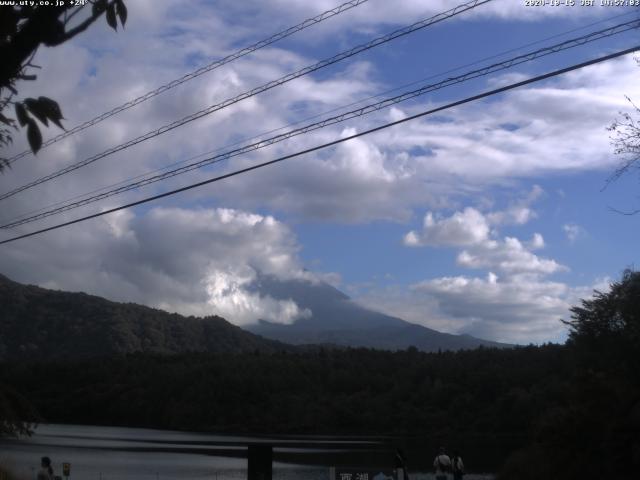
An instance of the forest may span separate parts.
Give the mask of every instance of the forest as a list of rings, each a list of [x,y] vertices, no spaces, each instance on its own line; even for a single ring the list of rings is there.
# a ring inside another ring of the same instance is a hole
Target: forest
[[[24,399],[31,407],[15,415],[45,422],[133,426],[238,433],[355,434],[425,436],[436,442],[484,451],[474,460],[477,468],[500,472],[501,479],[557,478],[630,478],[640,465],[640,273],[629,271],[607,291],[573,308],[567,344],[497,349],[481,348],[470,351],[425,353],[413,348],[395,352],[364,349],[335,349],[319,346],[305,351],[237,353],[190,353],[175,355],[143,353],[116,357],[42,362],[6,362],[0,366],[0,381],[14,397]]]

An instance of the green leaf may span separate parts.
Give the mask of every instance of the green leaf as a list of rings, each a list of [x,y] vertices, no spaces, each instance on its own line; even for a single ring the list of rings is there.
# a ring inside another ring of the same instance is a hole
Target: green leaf
[[[60,120],[64,119],[59,106],[57,102],[49,98],[42,96],[38,97],[38,103],[40,104],[42,109],[45,113],[48,119],[55,123],[59,128],[65,129],[60,122]]]
[[[0,122],[1,122],[9,126],[13,126],[15,122],[13,119],[7,117],[1,113],[0,114]]]
[[[123,28],[125,24],[127,19],[127,8],[123,0],[115,0],[116,12],[118,16],[120,19]]]
[[[27,138],[32,151],[35,155],[39,151],[42,145],[42,136],[38,126],[36,122],[32,119],[28,119]]]
[[[106,17],[108,25],[112,27],[113,29],[117,31],[117,24],[116,15],[115,4],[112,3],[108,5],[106,12]]]
[[[21,102],[19,102],[15,104],[15,108],[16,116],[20,125],[24,127],[30,119],[26,110],[24,106]]]
[[[48,122],[46,113],[43,109],[41,105],[38,100],[31,98],[26,98],[23,103],[31,113],[41,122],[46,126],[48,126]]]
[[[93,3],[92,8],[92,14],[93,16],[97,16],[99,15],[106,10],[107,6],[107,0],[97,0]]]
[[[63,22],[56,19],[46,23],[43,27],[40,32],[43,44],[49,46],[55,46],[59,44],[62,40],[65,34],[65,26]]]

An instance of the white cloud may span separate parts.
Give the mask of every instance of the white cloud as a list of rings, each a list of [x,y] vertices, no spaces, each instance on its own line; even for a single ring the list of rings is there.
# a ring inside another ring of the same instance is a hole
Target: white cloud
[[[207,292],[209,296],[207,303],[213,311],[226,318],[233,318],[235,323],[242,325],[254,323],[258,320],[265,319],[276,323],[289,324],[302,317],[307,317],[311,315],[311,311],[307,309],[301,310],[293,300],[276,300],[269,296],[264,296],[257,293],[247,291],[247,287],[257,279],[256,271],[245,265],[243,268],[225,272],[217,270],[212,271],[207,277],[205,281]]]
[[[577,239],[585,234],[584,228],[578,225],[573,223],[565,224],[561,227],[570,243],[575,243]]]
[[[313,154],[217,184],[215,188],[190,192],[189,199],[216,198],[226,205],[251,210],[266,208],[307,219],[356,223],[378,220],[407,221],[415,207],[437,209],[480,185],[490,186],[516,176],[535,176],[551,171],[589,170],[614,165],[605,128],[626,104],[622,92],[633,96],[639,92],[635,78],[638,68],[630,58],[590,68],[547,83],[446,112],[438,122],[430,116],[318,154]],[[42,49],[35,62],[43,66],[37,82],[26,82],[20,86],[21,95],[47,95],[60,101],[69,127],[183,74],[196,65],[232,52],[238,45],[267,32],[254,32],[255,25],[284,26],[331,5],[327,3],[284,1],[280,2],[252,2],[215,8],[205,2],[193,2],[188,10],[168,2],[135,2],[126,31],[115,33],[101,22],[76,40],[53,49]],[[378,72],[385,65],[375,57],[337,65],[329,75],[311,75],[211,115],[33,190],[36,195],[19,195],[4,204],[5,218],[198,154],[377,93],[387,86],[380,84]],[[145,132],[318,60],[304,54],[304,47],[293,51],[283,43],[209,73],[41,152],[38,159],[28,158],[14,165],[10,182],[17,186]],[[338,42],[335,32],[344,21],[354,29],[387,31],[394,22],[405,23],[452,6],[444,2],[402,2],[394,7],[371,2],[305,32],[324,42]],[[424,109],[425,100],[298,138],[251,155],[226,162],[217,169],[242,167],[316,145]],[[553,9],[528,9],[503,1],[477,8],[476,19],[492,17],[525,18],[550,15]],[[533,212],[527,205],[514,205],[498,218],[489,219],[494,224],[521,224],[531,220]],[[145,194],[201,180],[205,173],[198,171],[143,190]],[[229,12],[253,9],[251,26]],[[25,147],[24,135],[16,135],[15,153]],[[122,202],[142,195],[132,193],[118,197]],[[342,48],[355,42],[356,38],[343,38]],[[93,206],[80,211],[94,212]],[[53,128],[45,136],[57,133]]]
[[[571,287],[562,282],[552,281],[536,276],[500,276],[490,272],[484,278],[463,275],[435,278],[413,284],[408,291],[403,287],[394,286],[383,289],[370,289],[356,297],[360,303],[378,310],[436,330],[456,334],[464,333],[487,339],[520,344],[555,342],[565,342],[568,329],[559,321],[570,319],[569,307],[580,304],[580,299],[589,298],[595,289],[607,291],[609,279],[599,279],[592,286]]]
[[[301,309],[290,299],[277,300],[250,288],[259,275],[272,275],[282,280],[295,279],[318,281],[325,277],[304,271],[297,256],[299,245],[290,229],[272,217],[230,209],[213,209],[155,208],[142,215],[135,215],[131,212],[122,213],[46,235],[48,249],[41,249],[34,239],[8,245],[0,251],[0,262],[4,274],[19,281],[39,284],[52,288],[93,293],[118,301],[132,301],[190,315],[209,315],[218,314],[239,325],[254,323],[259,319],[288,324],[296,319],[311,315],[310,311]]]
[[[534,233],[530,241],[524,242],[513,236],[498,237],[497,226],[508,224],[522,224],[536,215],[528,206],[544,193],[539,187],[534,187],[530,193],[505,210],[497,210],[484,214],[470,207],[436,221],[431,213],[426,214],[422,232],[411,231],[405,238],[406,246],[463,247],[456,257],[457,265],[465,268],[487,270],[486,279],[461,275],[435,278],[413,284],[411,293],[402,296],[392,292],[377,292],[378,300],[372,300],[372,294],[365,297],[369,305],[430,327],[455,333],[469,333],[480,337],[519,343],[536,343],[551,339],[559,340],[563,338],[564,330],[558,319],[567,315],[570,302],[576,299],[576,290],[563,283],[549,280],[545,277],[568,269],[555,260],[538,256],[533,251],[545,247],[544,237],[539,233]],[[518,209],[527,209],[530,213],[523,219],[512,213]]]
[[[442,219],[435,219],[432,213],[428,212],[424,219],[422,232],[411,231],[405,236],[404,241],[407,246],[460,246],[477,244],[487,240],[489,233],[489,226],[487,220],[484,215],[474,208],[467,208],[463,211],[454,213],[451,217]]]
[[[430,16],[449,10],[463,3],[462,1],[435,0],[428,2],[418,0],[407,0],[400,2],[371,2],[355,9],[350,12],[320,26],[319,30],[324,34],[337,34],[347,28],[369,34],[373,30],[390,31],[389,25],[398,24],[409,24]],[[551,17],[567,17],[574,18],[601,15],[611,12],[611,8],[603,8],[598,5],[593,8],[550,8],[528,7],[522,2],[516,2],[509,0],[496,0],[454,17],[456,22],[489,18],[507,20],[533,21]],[[297,0],[278,0],[271,3],[273,8],[282,14],[295,18],[300,18],[320,13],[322,11],[334,7],[341,2],[320,1],[312,2],[301,2]],[[250,12],[260,12],[265,4],[261,2],[245,2]],[[321,34],[311,35],[315,40]]]
[[[506,237],[502,240],[490,240],[460,252],[457,258],[458,265],[468,268],[479,269],[496,269],[509,275],[530,274],[539,274],[546,275],[568,269],[564,266],[551,259],[540,258],[529,250],[521,241],[514,237]],[[545,242],[542,236],[538,234],[533,240],[535,247]]]
[[[418,294],[422,294],[435,298],[439,311],[460,321],[462,331],[484,338],[492,338],[521,343],[536,343],[554,339],[558,340],[563,336],[564,328],[558,320],[566,318],[572,297],[570,289],[563,283],[546,281],[535,277],[507,277],[500,281],[495,275],[489,274],[486,279],[462,276],[454,277],[445,277],[418,283],[413,287]]]
[[[195,313],[213,313],[209,301],[215,296],[220,309],[236,309],[241,323],[263,314],[283,323],[304,314],[285,301],[276,303],[244,288],[259,271],[283,277],[305,275],[296,256],[298,246],[290,230],[272,217],[237,210],[291,212],[302,219],[348,222],[409,221],[415,208],[436,211],[450,206],[451,199],[486,190],[514,177],[538,177],[550,172],[571,172],[607,168],[615,164],[604,127],[627,105],[622,93],[640,97],[636,63],[629,57],[575,72],[562,78],[417,121],[323,151],[165,200],[167,208],[123,214],[9,245],[0,251],[0,270],[19,280],[78,290]],[[60,101],[69,128],[255,40],[336,5],[329,1],[224,2],[220,5],[194,0],[187,8],[172,1],[138,0],[131,2],[127,30],[115,33],[102,21],[76,39],[59,47],[40,49],[37,58],[39,81],[20,84],[21,96],[45,95]],[[37,158],[21,159],[3,179],[3,192],[62,167],[318,60],[309,52],[341,50],[378,33],[452,7],[451,2],[410,0],[401,2],[372,2],[308,30],[305,34],[212,72],[42,151]],[[379,72],[386,67],[383,54],[338,65],[226,109],[3,202],[3,219],[199,154],[369,96],[390,86],[381,84]],[[528,242],[500,238],[491,230],[506,225],[522,225],[534,219],[533,199],[518,199],[500,212],[478,208],[457,212],[458,218],[442,218],[433,213],[423,229],[410,233],[405,241],[417,245],[455,245],[467,248],[461,265],[494,270],[497,276],[481,280],[496,285],[515,285],[525,277],[560,271],[563,266],[530,252],[545,245],[541,235]],[[286,142],[248,156],[113,199],[111,206],[197,181],[204,177],[313,146],[426,109],[433,100],[420,101]],[[524,8],[520,3],[505,0],[488,3],[460,19],[510,18],[528,20],[556,15],[600,15],[603,9]],[[98,210],[104,205],[87,207],[54,219],[63,221]],[[235,209],[192,210],[194,204],[215,205],[216,200]],[[488,80],[489,85],[523,77],[520,71]],[[11,155],[25,148],[24,133],[19,132]],[[388,52],[397,52],[398,44],[388,44]],[[58,133],[50,128],[44,137]]]
[[[537,233],[534,233],[532,240],[528,243],[529,249],[534,250],[541,249],[545,247],[545,243],[544,239],[541,234]]]
[[[536,212],[529,206],[545,193],[539,185],[534,185],[530,192],[503,210],[492,211],[485,214],[473,207],[468,207],[461,211],[455,212],[450,217],[442,218],[428,211],[424,218],[421,232],[413,230],[407,233],[404,238],[404,244],[408,246],[459,246],[484,245],[487,249],[495,250],[497,243],[489,241],[493,227],[504,225],[522,225],[527,223],[537,216]],[[541,234],[536,234],[532,242],[532,248],[541,248],[544,244]]]

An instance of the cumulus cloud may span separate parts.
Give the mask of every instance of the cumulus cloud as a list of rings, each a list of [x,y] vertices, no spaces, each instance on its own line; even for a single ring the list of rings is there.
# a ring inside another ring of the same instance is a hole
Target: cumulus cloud
[[[491,273],[484,278],[460,276],[439,278],[418,283],[413,286],[416,293],[430,296],[435,298],[440,312],[460,320],[462,331],[485,338],[499,338],[505,341],[524,343],[532,343],[561,338],[564,329],[558,320],[566,318],[572,297],[570,289],[564,283],[547,281],[536,277],[508,277],[501,279]]]
[[[393,3],[384,2],[380,3],[371,2],[353,10],[348,16],[337,18],[335,22],[325,24],[320,27],[321,33],[327,32],[335,34],[348,27],[368,33],[373,29],[380,29],[381,24],[388,28],[388,24],[399,23],[412,23],[420,19],[452,9],[463,2],[452,2],[445,0],[434,0],[426,3],[420,0],[408,0],[403,2]],[[542,8],[534,8],[526,7],[523,3],[501,0],[484,5],[458,16],[455,21],[464,21],[490,18],[531,21],[552,17],[590,17],[610,11],[610,8],[597,6],[593,8],[564,9]],[[323,1],[311,2],[300,2],[296,0],[278,0],[272,4],[284,15],[303,17],[319,13],[324,10],[335,7],[338,2]],[[261,11],[262,3],[253,0],[245,3],[253,7],[251,11]]]
[[[42,250],[34,240],[9,245],[0,252],[0,260],[5,274],[19,281],[35,283],[52,288],[95,293],[118,301],[132,301],[190,315],[220,315],[239,325],[254,323],[260,319],[289,324],[299,318],[309,316],[312,312],[299,308],[292,299],[277,300],[250,288],[259,275],[271,275],[281,280],[296,279],[315,282],[324,278],[303,269],[297,255],[299,246],[291,230],[275,218],[237,210],[220,208],[213,209],[156,208],[142,214],[122,212],[85,225],[49,234],[47,238],[48,249]]]
[[[546,193],[539,185],[534,185],[528,193],[523,197],[512,203],[509,207],[502,211],[495,211],[487,214],[487,218],[492,225],[523,225],[536,218],[537,214],[530,206]]]
[[[569,307],[580,304],[580,299],[589,298],[595,289],[607,291],[609,279],[596,280],[593,285],[572,287],[563,282],[551,281],[539,276],[501,276],[489,271],[484,277],[463,275],[439,277],[415,283],[408,289],[396,286],[380,289],[372,288],[360,293],[357,300],[364,305],[427,327],[454,334],[470,334],[478,337],[510,343],[522,344],[551,342],[565,342],[568,329],[559,321],[570,319]]]
[[[458,265],[469,268],[478,269],[496,269],[504,273],[512,275],[521,274],[540,274],[545,275],[568,269],[552,259],[541,258],[534,254],[521,241],[514,237],[506,237],[502,240],[490,240],[479,244],[470,249],[466,249],[459,253],[457,260]],[[537,233],[533,240],[534,246],[544,244],[544,238]]]
[[[239,269],[233,269],[229,271],[213,270],[204,281],[209,298],[206,304],[224,318],[233,318],[235,323],[242,325],[254,323],[260,319],[265,319],[275,323],[289,324],[301,317],[307,317],[311,315],[311,311],[307,309],[301,310],[293,300],[277,300],[269,296],[264,296],[257,293],[247,291],[247,287],[257,279],[256,271],[250,267],[245,265]]]
[[[489,233],[489,225],[484,215],[474,208],[467,208],[463,211],[454,213],[451,217],[436,220],[431,212],[427,213],[424,219],[422,232],[410,231],[404,238],[405,245],[412,246],[460,246],[478,244],[488,239]]]
[[[217,184],[216,188],[191,192],[188,199],[216,199],[223,204],[250,210],[267,208],[308,219],[354,223],[380,220],[407,221],[416,206],[438,209],[452,196],[468,194],[470,186],[489,185],[514,176],[533,176],[549,171],[576,171],[612,165],[608,140],[602,130],[626,103],[620,91],[635,96],[637,67],[631,59],[622,59],[484,102],[448,111],[437,120],[429,117],[329,150]],[[78,39],[53,49],[42,49],[35,62],[43,66],[37,82],[25,82],[20,88],[21,95],[47,95],[61,102],[68,126],[77,124],[183,74],[194,67],[232,52],[251,38],[272,32],[254,32],[255,25],[285,26],[335,5],[322,2],[227,2],[221,10],[203,2],[192,2],[188,10],[165,1],[132,4],[127,31],[115,34],[101,22]],[[379,66],[372,58],[358,58],[335,67],[328,75],[310,75],[199,120],[37,188],[37,195],[20,195],[5,202],[4,219],[68,198],[256,135],[372,95],[389,86],[379,82]],[[288,48],[281,43],[210,73],[40,152],[38,161],[16,162],[10,175],[14,187],[134,137],[319,60],[299,49]],[[370,36],[377,30],[391,30],[390,24],[407,23],[451,7],[447,2],[406,2],[390,7],[371,2],[307,31],[296,40],[335,41],[342,21]],[[260,152],[224,163],[215,170],[238,168],[306,148],[425,109],[423,100],[282,143]],[[552,9],[531,9],[501,1],[479,7],[472,17],[526,19],[559,13]],[[119,198],[122,202],[203,179],[203,171],[197,171]],[[525,205],[516,205],[490,221],[496,224],[522,224],[530,221],[534,212]],[[23,135],[16,135],[15,153],[26,147]],[[349,46],[357,41],[356,36],[339,39]],[[594,14],[600,9],[580,9]],[[241,11],[252,11],[252,16],[241,15]],[[80,211],[94,212],[93,206]]]
[[[584,228],[578,225],[573,223],[565,224],[561,227],[570,243],[575,243],[578,238],[585,234]]]
[[[544,248],[545,247],[545,243],[544,239],[541,234],[537,233],[534,233],[533,238],[528,242],[528,246],[531,250],[535,250]]]
[[[421,232],[413,230],[404,235],[404,244],[408,246],[483,246],[487,249],[495,251],[499,244],[490,239],[494,227],[505,225],[522,225],[537,217],[537,213],[530,207],[544,192],[540,186],[534,185],[529,193],[513,202],[505,209],[492,211],[484,213],[474,207],[468,207],[461,211],[454,212],[450,217],[444,217],[427,212],[424,218]],[[535,234],[531,242],[532,248],[540,248],[545,245],[541,234]],[[504,244],[512,250],[519,248],[513,240],[505,240]]]
[[[18,280],[73,290],[86,290],[116,299],[140,302],[198,315],[235,309],[240,323],[265,315],[282,323],[307,314],[286,301],[274,302],[247,289],[254,276],[264,272],[282,277],[305,276],[296,256],[298,246],[290,230],[272,217],[247,212],[285,212],[303,219],[346,222],[409,221],[416,207],[434,212],[450,206],[451,200],[516,177],[536,177],[549,172],[570,172],[606,168],[614,163],[604,128],[626,103],[622,93],[640,97],[636,64],[629,57],[579,71],[556,80],[419,120],[323,151],[165,200],[168,208],[125,213],[7,246],[0,253],[0,270]],[[40,49],[34,63],[41,65],[38,81],[19,84],[21,97],[45,95],[60,101],[69,128],[255,40],[336,5],[328,1],[223,2],[224,9],[205,1],[190,2],[189,8],[172,1],[138,0],[132,2],[126,31],[115,33],[102,21],[78,38],[59,47]],[[340,50],[365,38],[452,7],[448,1],[371,2],[297,36],[294,43],[278,44],[197,79],[40,152],[38,157],[17,161],[3,180],[2,192],[29,181],[319,60],[315,54],[328,48]],[[383,58],[368,56],[341,64],[228,108],[22,194],[3,201],[2,220],[189,158],[328,111],[389,88],[382,80]],[[539,275],[563,269],[559,264],[531,253],[545,245],[541,234],[529,241],[501,239],[492,230],[507,225],[523,225],[536,217],[530,202],[522,200],[492,213],[476,207],[457,212],[455,219],[428,212],[423,228],[407,235],[406,244],[464,247],[467,255],[459,265],[496,270],[495,284],[515,280],[516,275]],[[305,136],[116,198],[111,206],[199,181],[208,176],[301,150],[423,110],[435,100],[421,100]],[[530,20],[551,15],[599,15],[602,9],[523,8],[518,2],[492,2],[456,20],[502,18]],[[46,226],[106,207],[101,203],[37,224]],[[27,147],[21,131],[9,156]],[[525,75],[516,71],[488,82],[504,82]],[[194,205],[233,206],[236,210],[194,209]],[[389,43],[389,52],[402,47]],[[45,139],[58,132],[45,130]]]
[[[500,239],[498,228],[503,225],[521,225],[536,216],[530,205],[545,192],[536,185],[529,194],[517,200],[505,209],[483,213],[471,207],[436,220],[432,213],[427,213],[421,232],[411,231],[404,238],[405,244],[410,246],[462,248],[456,258],[457,265],[464,268],[487,271],[485,278],[462,275],[434,278],[412,284],[410,293],[400,295],[394,291],[378,292],[376,301],[370,293],[364,296],[366,302],[391,314],[398,315],[424,325],[454,333],[468,333],[481,337],[519,343],[540,342],[551,339],[561,341],[565,331],[558,319],[567,316],[569,306],[577,300],[580,289],[574,289],[563,283],[547,279],[549,275],[569,269],[553,259],[538,256],[534,251],[545,248],[544,236],[536,232],[527,242],[510,235]],[[525,209],[529,212],[521,217],[514,213]]]

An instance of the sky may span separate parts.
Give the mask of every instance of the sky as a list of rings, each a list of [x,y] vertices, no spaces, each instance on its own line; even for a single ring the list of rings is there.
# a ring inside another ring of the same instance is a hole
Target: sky
[[[0,272],[16,281],[135,302],[189,315],[219,314],[241,327],[263,319],[287,324],[312,313],[290,300],[275,299],[249,288],[262,273],[282,279],[331,283],[360,304],[441,331],[515,343],[563,342],[568,334],[560,319],[569,319],[569,308],[619,278],[624,269],[640,263],[637,245],[640,218],[614,212],[640,208],[640,187],[636,173],[607,182],[623,158],[614,155],[608,125],[633,108],[626,97],[640,100],[638,53],[625,56],[421,118],[280,163],[110,215],[0,246]],[[521,0],[496,0],[250,98],[1,201],[0,219],[5,223],[17,216],[211,152],[223,152],[292,124],[299,126],[487,65],[639,17],[637,7],[527,6]],[[127,25],[116,33],[102,21],[60,47],[39,49],[36,58],[38,81],[19,83],[20,98],[43,95],[59,101],[68,129],[202,66],[338,5],[340,0],[203,1],[129,0]],[[460,1],[372,0],[195,79],[14,163],[0,178],[0,191],[6,192],[121,143],[387,33],[457,6]],[[640,44],[636,29],[450,87],[152,185],[0,233],[4,239],[117,206],[341,138],[507,84]],[[18,132],[7,157],[26,149],[25,132]],[[54,127],[43,130],[45,140],[61,132]]]

